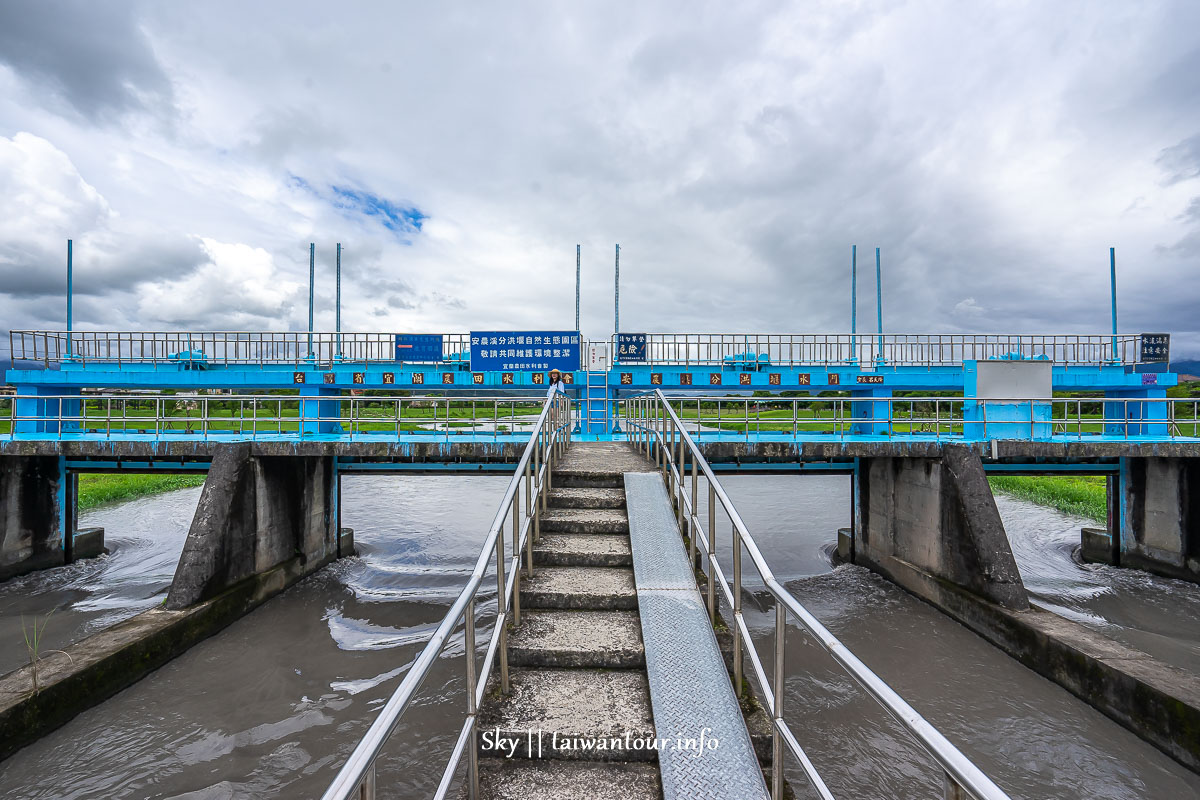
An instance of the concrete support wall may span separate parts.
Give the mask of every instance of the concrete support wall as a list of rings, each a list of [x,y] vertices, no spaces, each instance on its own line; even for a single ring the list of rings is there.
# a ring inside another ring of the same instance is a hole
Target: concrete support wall
[[[215,596],[246,579],[294,560],[296,571],[304,575],[338,557],[337,473],[332,456],[252,456],[249,444],[222,445],[213,459],[166,603],[168,609],[182,609]]]
[[[1120,565],[1141,568],[1164,575],[1200,582],[1200,458],[1121,458],[1120,487]]]
[[[1009,609],[1022,610],[1029,608],[1028,596],[1022,582],[979,457],[966,447],[945,445],[942,458],[860,458],[854,487],[855,521],[853,561],[875,568],[911,591],[934,602],[941,603],[940,582],[946,582]]]
[[[67,487],[61,458],[56,456],[11,456],[0,458],[0,581],[17,575],[66,563],[67,555],[64,549],[65,527],[70,522],[64,511]]]

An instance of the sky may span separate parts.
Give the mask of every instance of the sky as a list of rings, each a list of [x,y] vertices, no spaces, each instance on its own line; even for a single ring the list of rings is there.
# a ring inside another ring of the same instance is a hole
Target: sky
[[[1120,331],[1171,332],[1175,357],[1200,356],[1200,2],[846,0],[644,3],[161,2],[0,0],[0,330],[65,327],[65,239],[75,240],[75,327],[112,330],[303,330],[307,327],[309,242],[316,243],[316,328],[334,329],[334,244],[343,244],[343,329],[400,332],[574,328],[575,245],[582,246],[582,332],[599,339],[613,332],[614,245],[621,245],[621,328],[641,332],[849,332],[851,245],[858,246],[860,331],[874,331],[874,248],[881,248],[884,330],[899,333],[1108,333],[1110,247],[1116,247]]]

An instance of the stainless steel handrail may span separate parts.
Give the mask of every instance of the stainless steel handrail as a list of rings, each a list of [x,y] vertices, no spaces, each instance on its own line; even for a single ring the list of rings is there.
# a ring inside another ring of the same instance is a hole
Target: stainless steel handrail
[[[992,358],[1045,359],[1057,364],[1138,364],[1141,354],[1141,334],[1008,334],[1004,333],[952,334],[896,333],[892,334],[698,333],[640,333],[642,351],[622,358],[617,337],[609,337],[617,363],[629,366],[664,364],[696,366],[717,365],[730,369],[759,370],[772,366],[841,365],[873,369],[904,365],[934,366],[962,364],[964,360],[984,360]]]
[[[1097,397],[1039,398],[993,400],[968,397],[813,397],[709,397],[690,395],[665,395],[668,401],[677,405],[694,438],[750,439],[775,436],[797,440],[832,435],[841,440],[864,434],[892,438],[920,437],[954,441],[1002,438],[1052,439],[1082,441],[1110,438],[1194,439],[1200,437],[1200,400],[1195,398]],[[1009,414],[996,415],[996,407],[1007,407]]]
[[[462,397],[446,395],[398,396],[385,395],[315,396],[265,394],[145,394],[93,393],[70,395],[6,395],[0,399],[0,422],[10,421],[10,431],[0,431],[0,438],[38,438],[41,432],[54,439],[72,435],[103,435],[109,439],[153,433],[156,437],[215,439],[230,437],[253,440],[290,434],[302,437],[315,433],[319,425],[338,425],[349,440],[409,435],[426,440],[430,437],[449,439],[462,435],[502,437],[520,434],[535,422],[543,400],[541,391],[537,395],[479,396]]]
[[[571,434],[569,397],[560,394],[545,401],[536,427],[518,463],[466,584],[422,651],[322,797],[326,800],[375,800],[375,761],[461,619],[464,623],[467,714],[434,798],[445,798],[464,752],[468,754],[468,794],[474,800],[479,792],[477,753],[473,739],[477,712],[495,659],[499,661],[501,692],[508,693],[507,624],[510,613],[515,624],[519,623],[521,559],[525,555],[527,576],[533,573],[532,546],[539,534],[541,512],[545,510],[553,464],[569,444]],[[497,569],[497,612],[492,635],[477,679],[475,657],[475,607],[477,596],[493,558]],[[512,559],[505,559],[504,527],[510,525],[513,546]],[[525,483],[525,516],[520,515],[521,481]]]
[[[645,352],[637,361],[620,359],[616,337],[602,339],[618,357],[613,361],[630,365],[679,364],[761,369],[767,366],[856,365],[867,367],[958,365],[967,360],[1010,357],[1028,358],[1043,357],[1056,364],[1119,365],[1139,363],[1141,355],[1141,334],[938,334],[904,333],[862,335],[806,333],[645,333]],[[50,363],[128,362],[173,365],[197,362],[217,364],[279,364],[396,362],[395,332],[219,331],[95,331],[13,330],[9,335],[12,359]],[[462,363],[461,353],[470,352],[470,333],[443,333],[441,359],[416,359],[414,363]],[[589,342],[581,342],[581,355]]]
[[[89,393],[80,395],[6,395],[0,398],[0,422],[10,420],[9,432],[0,431],[0,439],[66,438],[83,433],[117,439],[154,433],[155,437],[215,439],[232,436],[254,440],[294,433],[301,437],[321,432],[305,429],[335,422],[350,440],[405,436],[453,438],[464,435],[501,437],[516,434],[532,422],[532,408],[541,396],[463,397],[446,395],[396,396],[385,395],[315,396],[265,394],[193,395]],[[941,441],[984,441],[1003,438],[1067,441],[1136,440],[1195,440],[1200,437],[1200,398],[1041,398],[995,401],[956,397],[794,398],[742,398],[669,395],[694,438],[795,441],[833,437],[840,441],[865,434],[890,439],[923,438]],[[996,406],[1008,406],[1008,414],[996,415]],[[428,408],[429,415],[412,414],[412,410]],[[335,415],[328,415],[331,404],[338,404]],[[500,424],[512,429],[502,435]]]
[[[1007,795],[964,755],[822,625],[775,577],[748,529],[695,442],[660,389],[625,401],[626,423],[634,441],[663,471],[681,523],[688,534],[693,561],[698,540],[704,546],[709,610],[715,621],[717,585],[734,617],[734,685],[741,688],[743,643],[753,640],[741,609],[743,548],[776,603],[773,681],[769,679],[754,646],[745,648],[758,686],[772,712],[774,751],[771,794],[777,799],[783,796],[782,758],[784,745],[796,757],[821,797],[832,797],[783,717],[786,627],[787,612],[791,613],[825,650],[844,669],[926,749],[943,770],[945,799],[956,800],[964,790],[975,800],[1007,800]],[[715,543],[715,512],[718,502],[731,522],[734,577],[731,587],[717,561]],[[708,528],[705,532],[698,515],[697,489],[700,473],[709,487]],[[685,490],[685,463],[691,462],[691,497]]]

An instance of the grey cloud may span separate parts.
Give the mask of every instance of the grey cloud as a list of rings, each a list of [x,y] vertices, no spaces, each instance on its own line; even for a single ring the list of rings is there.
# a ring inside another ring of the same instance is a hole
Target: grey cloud
[[[101,120],[130,111],[170,107],[173,100],[172,87],[133,14],[133,6],[126,2],[91,2],[87,0],[0,0],[0,59],[20,74],[55,94],[88,119]]]
[[[1157,165],[1167,174],[1166,181],[1168,185],[1193,178],[1200,177],[1200,132],[1170,147],[1163,149],[1156,161]]]
[[[1015,9],[976,4],[870,3],[650,3],[613,14],[609,5],[479,7],[464,15],[441,8],[351,4],[332,17],[325,3],[151,4],[137,8],[189,115],[187,139],[164,142],[161,135],[92,145],[97,126],[74,122],[74,136],[56,140],[125,220],[170,218],[170,229],[262,249],[274,257],[280,279],[301,284],[300,296],[266,301],[202,297],[184,325],[306,325],[307,241],[318,240],[319,314],[329,315],[334,240],[344,240],[345,326],[363,330],[387,318],[433,330],[573,318],[574,244],[584,244],[584,332],[605,336],[612,324],[612,243],[622,242],[622,321],[640,330],[836,332],[849,330],[849,249],[859,243],[859,332],[874,329],[873,247],[883,248],[884,326],[888,331],[1097,331],[1107,325],[1107,246],[1118,246],[1123,324],[1190,330],[1200,295],[1194,275],[1197,205],[1171,220],[1161,179],[1178,182],[1200,175],[1200,108],[1195,101],[1195,3],[1163,1],[1115,15],[1101,4],[1080,4],[1070,16],[1035,3]],[[406,248],[374,220],[358,220],[287,184],[289,173],[318,186],[347,186],[414,203],[431,222]],[[120,320],[127,293],[146,293],[137,275],[186,269],[191,257],[184,250],[115,259],[113,321]],[[79,157],[91,147],[152,152],[164,167],[141,195],[120,187],[148,179],[145,172],[117,176],[102,159]],[[62,258],[53,244],[44,260],[51,272],[27,278],[54,292]],[[1171,303],[1158,303],[1138,287],[1172,287]],[[13,69],[30,80],[47,80],[32,62]],[[127,110],[145,87],[106,107]],[[123,240],[130,253],[155,223]],[[1,308],[8,317],[25,306],[9,299]],[[131,324],[157,324],[131,313]]]

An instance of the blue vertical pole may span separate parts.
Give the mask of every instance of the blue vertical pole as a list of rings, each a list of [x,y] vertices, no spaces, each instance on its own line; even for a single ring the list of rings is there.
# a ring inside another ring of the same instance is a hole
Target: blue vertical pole
[[[1117,336],[1117,311],[1116,286],[1115,247],[1110,247],[1110,284],[1111,306],[1112,330],[1112,358],[1114,362],[1119,362]]]
[[[581,246],[577,243],[576,264],[576,298],[575,330],[580,331],[580,291],[581,269]]]
[[[310,243],[310,264],[309,287],[308,326],[308,359],[314,358],[313,343],[314,319],[314,292],[315,270],[315,243]]]
[[[881,265],[880,254],[880,248],[875,248],[876,264],[877,309],[877,329],[879,336],[876,357],[878,361],[883,361],[883,340],[882,317]]]
[[[73,240],[68,238],[67,245],[67,295],[66,318],[66,328],[68,333],[67,344],[67,354],[69,358],[73,355],[73,343],[71,333],[73,329]]]
[[[852,245],[851,294],[852,303],[851,308],[852,317],[851,354],[850,359],[852,363],[857,362],[856,332],[856,245]]]
[[[619,264],[620,244],[615,245],[615,275],[614,298],[614,334],[619,333]]]
[[[336,340],[336,357],[340,360],[342,356],[341,319],[341,258],[342,246],[339,241],[336,246]]]

